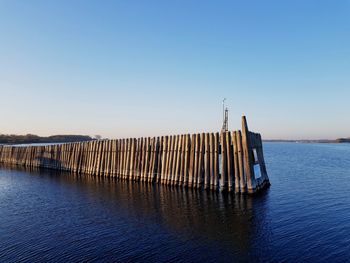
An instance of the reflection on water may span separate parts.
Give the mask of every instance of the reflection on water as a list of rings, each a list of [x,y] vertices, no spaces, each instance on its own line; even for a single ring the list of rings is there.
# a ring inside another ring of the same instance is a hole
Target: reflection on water
[[[110,179],[76,175],[47,170],[22,170],[18,168],[0,167],[0,262],[40,262],[53,260],[61,262],[85,260],[89,261],[150,262],[239,262],[243,261],[276,262],[286,261],[299,262],[346,262],[350,256],[350,155],[350,145],[286,144],[265,144],[266,158],[272,185],[266,192],[254,197],[183,189],[141,183],[127,182]]]
[[[25,191],[33,188],[38,192],[34,195],[43,202],[52,198],[59,198],[52,204],[46,203],[45,206],[57,206],[57,201],[63,202],[58,208],[69,204],[68,196],[57,196],[57,188],[66,189],[79,195],[81,194],[85,198],[79,205],[75,204],[69,208],[64,208],[67,217],[76,215],[77,210],[69,214],[71,209],[75,209],[75,205],[81,210],[87,209],[91,211],[105,209],[104,216],[112,220],[121,216],[120,212],[128,218],[125,223],[142,231],[151,222],[172,235],[176,235],[181,240],[186,243],[199,242],[198,253],[202,253],[204,249],[224,251],[223,259],[234,256],[241,259],[245,258],[251,249],[251,239],[258,233],[257,228],[262,229],[259,225],[265,223],[263,210],[257,212],[254,206],[254,200],[264,200],[267,195],[261,195],[254,198],[247,196],[189,190],[149,184],[140,182],[135,183],[83,175],[77,175],[47,170],[21,170],[2,167],[1,186],[2,190],[9,187],[6,178],[10,181],[15,181],[13,185],[2,193],[12,192],[24,180],[23,186],[30,184],[29,189],[20,189]],[[49,214],[30,214],[35,219],[41,220],[41,217],[53,217]],[[21,205],[26,206],[26,202],[38,202],[38,200],[27,200],[21,200]],[[182,259],[192,255],[186,253],[173,259]],[[212,244],[221,244],[222,248],[216,249]],[[36,213],[35,207],[27,213]],[[50,189],[40,189],[43,184]],[[172,248],[173,253],[177,253],[176,248]],[[130,236],[130,242],[136,237]],[[78,228],[86,226],[75,225]],[[91,224],[100,224],[92,221]],[[111,227],[111,231],[117,230]],[[65,240],[69,243],[73,240]],[[205,245],[201,248],[201,242]],[[128,251],[131,255],[134,251]],[[198,259],[203,258],[199,254]],[[23,197],[27,195],[22,192]],[[161,241],[167,244],[166,240]],[[59,222],[57,227],[61,227]],[[93,233],[97,235],[102,233]]]

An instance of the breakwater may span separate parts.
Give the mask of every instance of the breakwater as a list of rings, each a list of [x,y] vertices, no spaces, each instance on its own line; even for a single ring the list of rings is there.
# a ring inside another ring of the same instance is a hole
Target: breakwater
[[[97,176],[115,178],[125,180],[149,182],[175,186],[245,193],[254,193],[269,185],[269,180],[264,159],[261,135],[248,130],[246,118],[242,116],[242,130],[229,132],[192,134],[154,137],[150,138],[132,138],[112,140],[102,140],[41,146],[0,146],[0,163],[10,164],[31,167],[47,168]]]

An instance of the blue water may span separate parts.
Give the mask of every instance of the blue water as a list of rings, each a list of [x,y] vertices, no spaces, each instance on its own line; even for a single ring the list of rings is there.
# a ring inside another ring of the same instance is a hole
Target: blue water
[[[77,176],[45,170],[31,171],[4,167],[0,168],[0,262],[43,262],[48,261],[65,262],[74,261],[139,262],[281,262],[350,262],[350,144],[313,144],[265,143],[265,157],[272,186],[263,194],[254,197],[229,195],[171,188],[137,183],[131,183],[81,176]]]

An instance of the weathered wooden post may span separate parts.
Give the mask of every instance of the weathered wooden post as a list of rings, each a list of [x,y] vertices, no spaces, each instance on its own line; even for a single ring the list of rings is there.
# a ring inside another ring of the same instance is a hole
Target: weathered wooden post
[[[196,134],[192,134],[191,138],[190,149],[190,153],[189,168],[189,172],[188,187],[191,188],[192,188],[193,184],[194,165],[195,156],[196,138]]]
[[[254,161],[253,152],[251,147],[250,136],[247,123],[246,118],[244,115],[242,118],[242,141],[244,156],[244,160],[245,168],[247,183],[247,189],[248,193],[254,193],[256,190],[256,183],[254,171]]]
[[[230,191],[231,192],[234,188],[234,169],[233,164],[234,160],[233,155],[233,148],[231,134],[230,132],[226,132],[226,142],[227,148],[226,146],[227,160],[227,167],[228,185],[228,191]]]
[[[220,190],[222,191],[226,191],[227,189],[227,153],[226,146],[227,148],[226,140],[226,136],[225,132],[221,132],[220,137],[221,155],[221,169],[220,186]]]
[[[214,187],[215,191],[218,190],[219,182],[219,145],[220,147],[219,141],[219,137],[220,137],[218,132],[214,134]]]
[[[205,135],[205,145],[204,162],[204,189],[207,190],[210,186],[210,154],[209,139],[209,135],[207,132]]]
[[[190,155],[191,141],[190,136],[191,135],[187,134],[185,136],[185,151],[184,168],[184,186],[186,187],[188,186],[189,174],[189,169]]]
[[[204,163],[205,145],[205,133],[201,133],[203,134],[200,134],[200,139],[199,148],[198,155],[199,153],[198,160],[198,169],[197,184],[197,188],[201,188],[203,186],[204,180]]]
[[[210,162],[210,189],[213,190],[214,188],[214,174],[215,169],[214,165],[215,159],[214,139],[214,135],[215,134],[211,133],[209,135],[209,144]]]
[[[195,141],[195,148],[194,165],[193,183],[192,187],[195,188],[197,187],[198,177],[199,172],[197,171],[201,170],[199,168],[200,148],[200,134],[196,134]]]

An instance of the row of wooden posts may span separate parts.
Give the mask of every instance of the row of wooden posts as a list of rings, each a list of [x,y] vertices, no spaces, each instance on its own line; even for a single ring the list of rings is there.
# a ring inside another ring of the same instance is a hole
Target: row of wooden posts
[[[246,119],[243,115],[242,120],[242,131],[214,133],[189,134],[148,138],[135,138],[112,140],[97,140],[86,142],[71,143],[40,146],[0,146],[0,163],[20,165],[27,167],[40,167],[106,177],[110,177],[134,181],[156,182],[162,184],[216,190],[253,193],[269,185],[263,154],[262,143],[260,134],[249,132]],[[254,166],[258,166],[260,173],[258,177]]]

